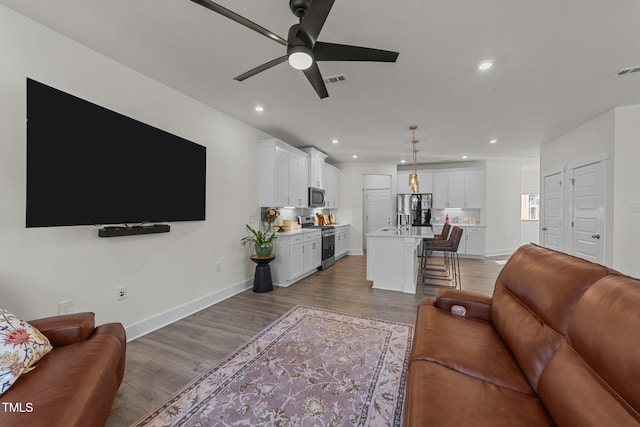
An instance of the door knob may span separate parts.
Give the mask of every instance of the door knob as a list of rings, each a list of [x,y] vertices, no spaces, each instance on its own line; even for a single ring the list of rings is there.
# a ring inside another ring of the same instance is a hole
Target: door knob
[[[595,234],[591,236],[593,237],[592,238],[596,239],[600,239],[600,235],[599,234]]]

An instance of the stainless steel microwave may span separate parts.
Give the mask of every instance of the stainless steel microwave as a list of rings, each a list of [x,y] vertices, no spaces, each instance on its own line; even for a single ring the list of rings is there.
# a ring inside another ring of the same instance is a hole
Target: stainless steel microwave
[[[309,207],[325,207],[325,190],[320,188],[309,187]]]

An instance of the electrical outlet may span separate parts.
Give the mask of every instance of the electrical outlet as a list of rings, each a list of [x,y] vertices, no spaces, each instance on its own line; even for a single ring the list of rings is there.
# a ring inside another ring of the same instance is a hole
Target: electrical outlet
[[[119,300],[123,300],[127,298],[127,288],[125,287],[121,287],[117,289],[117,299]]]
[[[65,300],[67,301],[63,301],[59,302],[59,315],[70,314],[73,312],[73,301],[71,300]]]
[[[215,267],[216,265],[216,272],[221,272],[222,268],[221,262],[216,262]]]

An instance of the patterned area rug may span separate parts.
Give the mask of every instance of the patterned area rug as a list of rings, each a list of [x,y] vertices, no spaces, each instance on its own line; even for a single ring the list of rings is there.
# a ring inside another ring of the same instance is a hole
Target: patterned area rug
[[[209,371],[186,387],[175,396],[137,422],[135,426],[389,426],[400,426],[404,395],[405,377],[413,332],[410,325],[343,314],[322,309],[298,306],[287,313]]]

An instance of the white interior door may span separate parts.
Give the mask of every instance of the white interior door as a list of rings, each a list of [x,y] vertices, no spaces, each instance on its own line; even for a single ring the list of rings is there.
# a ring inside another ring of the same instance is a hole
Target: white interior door
[[[563,199],[562,172],[544,176],[543,184],[542,217],[542,246],[560,251],[563,251],[563,226],[562,222],[563,210]]]
[[[365,235],[370,232],[374,231],[381,228],[390,226],[391,222],[391,216],[390,189],[366,189],[364,195],[364,209]]]
[[[600,264],[604,264],[604,237],[606,182],[606,164],[602,161],[573,169],[572,190],[572,254]]]

